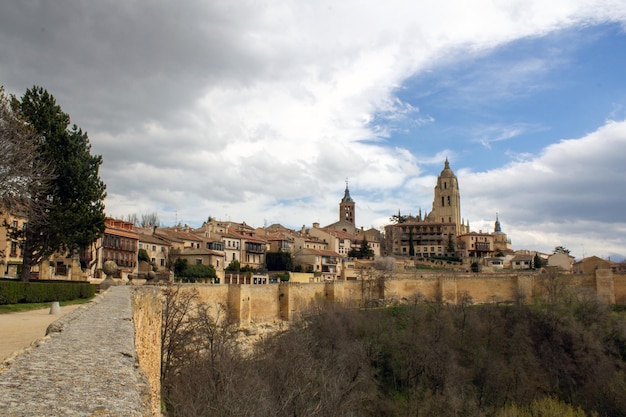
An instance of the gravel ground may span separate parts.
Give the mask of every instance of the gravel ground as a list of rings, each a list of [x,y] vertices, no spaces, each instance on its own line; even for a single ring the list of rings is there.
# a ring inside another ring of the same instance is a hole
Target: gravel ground
[[[60,308],[60,314],[50,315],[50,307],[43,309],[4,314],[0,314],[0,363],[14,354],[19,354],[23,350],[27,348],[34,342],[41,339],[45,336],[47,327],[53,322],[59,319],[65,315],[81,307],[81,305],[69,305]]]

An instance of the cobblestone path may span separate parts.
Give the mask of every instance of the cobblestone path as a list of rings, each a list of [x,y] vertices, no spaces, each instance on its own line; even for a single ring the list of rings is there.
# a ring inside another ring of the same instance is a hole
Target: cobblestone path
[[[147,382],[137,364],[134,342],[131,301],[128,286],[111,287],[103,296],[98,297],[84,308],[73,311],[51,325],[49,337],[42,339],[37,346],[27,350],[5,366],[4,370],[0,369],[0,416],[48,417],[101,416],[150,416]]]

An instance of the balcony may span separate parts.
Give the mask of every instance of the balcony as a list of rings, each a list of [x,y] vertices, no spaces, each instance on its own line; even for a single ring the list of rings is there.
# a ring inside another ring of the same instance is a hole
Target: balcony
[[[263,245],[251,244],[246,244],[245,247],[246,252],[250,253],[261,254],[265,253],[265,249]]]

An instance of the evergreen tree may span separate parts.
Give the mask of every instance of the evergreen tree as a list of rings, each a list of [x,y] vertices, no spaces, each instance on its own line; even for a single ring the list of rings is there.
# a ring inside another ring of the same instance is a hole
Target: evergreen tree
[[[361,243],[358,259],[368,259],[373,257],[374,256],[374,252],[371,248],[366,238],[364,237]]]
[[[456,255],[456,250],[453,237],[452,234],[449,234],[448,237],[448,242],[446,250],[449,254],[453,256]]]
[[[571,250],[569,250],[563,246],[558,246],[554,248],[553,253],[564,253],[568,255],[569,255],[570,251]]]
[[[269,271],[293,271],[293,256],[288,252],[284,252],[281,251],[277,252],[266,252],[266,266]]]
[[[41,87],[36,86],[27,90],[21,100],[12,97],[12,106],[35,131],[38,136],[38,159],[50,167],[55,177],[37,193],[31,196],[32,203],[47,202],[46,210],[30,210],[28,214],[28,223],[24,238],[22,280],[29,279],[30,267],[58,250],[76,251],[86,248],[103,234],[105,226],[104,202],[106,186],[99,177],[99,169],[103,157],[90,155],[91,148],[87,134],[75,125],[69,128],[70,120],[69,115],[64,113],[51,94]]]

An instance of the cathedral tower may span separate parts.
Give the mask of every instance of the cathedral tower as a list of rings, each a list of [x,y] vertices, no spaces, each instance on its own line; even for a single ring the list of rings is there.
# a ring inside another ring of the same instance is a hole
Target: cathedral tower
[[[346,179],[346,186],[344,196],[341,201],[339,205],[339,221],[345,221],[351,223],[354,227],[355,223],[355,201],[351,198],[348,187],[348,182]]]
[[[457,236],[466,232],[464,225],[461,223],[460,206],[460,196],[457,178],[451,169],[447,157],[444,168],[438,177],[436,185],[434,189],[434,198],[431,211],[428,215],[428,222],[455,223]]]

